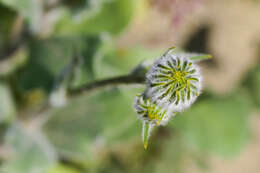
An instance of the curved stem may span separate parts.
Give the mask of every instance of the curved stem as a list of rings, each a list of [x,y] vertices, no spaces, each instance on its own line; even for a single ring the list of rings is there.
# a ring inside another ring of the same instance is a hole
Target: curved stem
[[[86,84],[86,85],[76,89],[71,89],[69,90],[69,94],[70,96],[74,96],[82,94],[82,93],[91,91],[95,89],[97,89],[108,86],[111,86],[125,84],[142,84],[145,82],[145,78],[141,76],[127,75],[123,76],[122,76],[111,78],[106,79],[93,82],[93,83]]]
[[[96,81],[92,83],[87,84],[81,87],[76,89],[72,89],[68,90],[68,96],[71,97],[75,97],[87,92],[104,87],[109,86],[119,85],[124,84],[142,84],[145,82],[145,78],[144,77],[132,75],[131,74],[129,75],[122,76]],[[39,115],[43,114],[52,108],[52,106],[49,101],[47,101],[35,112],[32,113],[35,114]],[[40,117],[40,118],[43,116],[34,116],[35,118]],[[45,119],[44,120],[45,122]]]

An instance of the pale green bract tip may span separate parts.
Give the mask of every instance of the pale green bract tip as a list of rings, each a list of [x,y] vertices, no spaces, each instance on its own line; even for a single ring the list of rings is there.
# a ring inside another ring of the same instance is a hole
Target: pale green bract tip
[[[190,59],[194,61],[199,61],[211,59],[213,56],[209,54],[196,54],[198,55],[191,56]]]

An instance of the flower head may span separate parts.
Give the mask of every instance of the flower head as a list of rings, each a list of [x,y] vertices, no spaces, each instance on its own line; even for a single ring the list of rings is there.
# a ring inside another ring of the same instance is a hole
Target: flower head
[[[147,95],[152,99],[150,100],[154,102],[163,107],[167,107],[169,109],[173,112],[183,111],[182,110],[188,107],[195,101],[201,90],[201,83],[202,79],[200,73],[199,67],[191,60],[187,56],[187,54],[172,54],[168,52],[158,59],[150,69],[147,74],[147,82],[148,86]]]
[[[151,102],[151,100],[144,95],[146,94],[141,94],[143,95],[137,95],[134,105],[135,110],[137,113],[140,120],[142,120],[143,123],[142,136],[144,144],[144,148],[147,149],[148,145],[149,138],[152,130],[154,126],[165,125],[168,121],[171,118],[168,115],[166,110],[161,108],[158,104]]]
[[[140,120],[148,122],[154,125],[160,125],[163,121],[161,120],[165,120],[166,116],[166,110],[163,109],[156,104],[152,102],[151,101],[149,98],[145,98],[144,94],[140,95],[137,95],[134,105],[135,110],[137,113]]]
[[[143,135],[144,148],[146,149],[148,145],[149,138],[152,130],[154,126],[164,125],[177,113],[182,111],[190,106],[196,99],[199,95],[201,91],[201,87],[202,79],[199,68],[195,63],[203,60],[211,58],[211,55],[206,54],[186,53],[172,54],[171,51],[176,47],[172,47],[152,65],[146,74],[146,78],[147,86],[145,92],[142,94],[137,96],[134,105],[135,110],[137,113],[140,120],[142,120],[143,126]],[[148,68],[137,68],[133,74],[139,74],[140,70],[142,75]]]

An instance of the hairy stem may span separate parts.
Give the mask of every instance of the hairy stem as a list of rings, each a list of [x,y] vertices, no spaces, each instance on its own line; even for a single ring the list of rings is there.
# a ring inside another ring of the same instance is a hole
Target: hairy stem
[[[72,96],[76,96],[81,94],[85,92],[87,92],[104,87],[109,86],[119,85],[124,84],[142,84],[145,82],[145,78],[143,76],[125,75],[126,76],[122,76],[111,78],[106,79],[93,82],[93,83],[86,84],[85,86],[75,89],[73,89],[69,90],[69,95]]]

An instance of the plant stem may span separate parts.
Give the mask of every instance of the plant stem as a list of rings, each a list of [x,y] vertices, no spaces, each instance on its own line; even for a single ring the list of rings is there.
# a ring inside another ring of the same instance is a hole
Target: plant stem
[[[143,76],[125,75],[124,76],[120,76],[112,78],[110,78],[93,82],[93,83],[86,84],[86,85],[76,89],[70,89],[69,91],[69,95],[71,96],[75,96],[83,94],[84,92],[88,92],[93,90],[108,86],[120,85],[125,84],[142,84],[145,82],[145,78]]]
[[[145,82],[145,78],[140,76],[133,75],[129,74],[131,75],[120,76],[106,79],[102,80],[96,81],[92,83],[87,84],[79,88],[75,89],[69,89],[68,92],[68,97],[70,98],[79,96],[85,93],[85,92],[89,92],[95,90],[95,89],[99,89],[103,87],[119,85],[126,84],[142,84]],[[39,116],[34,116],[35,118],[39,118],[41,119],[46,112],[53,108],[49,101],[48,101],[44,103],[39,109],[32,113],[37,115]],[[43,120],[39,120],[42,121],[44,123],[48,118],[44,117]]]

